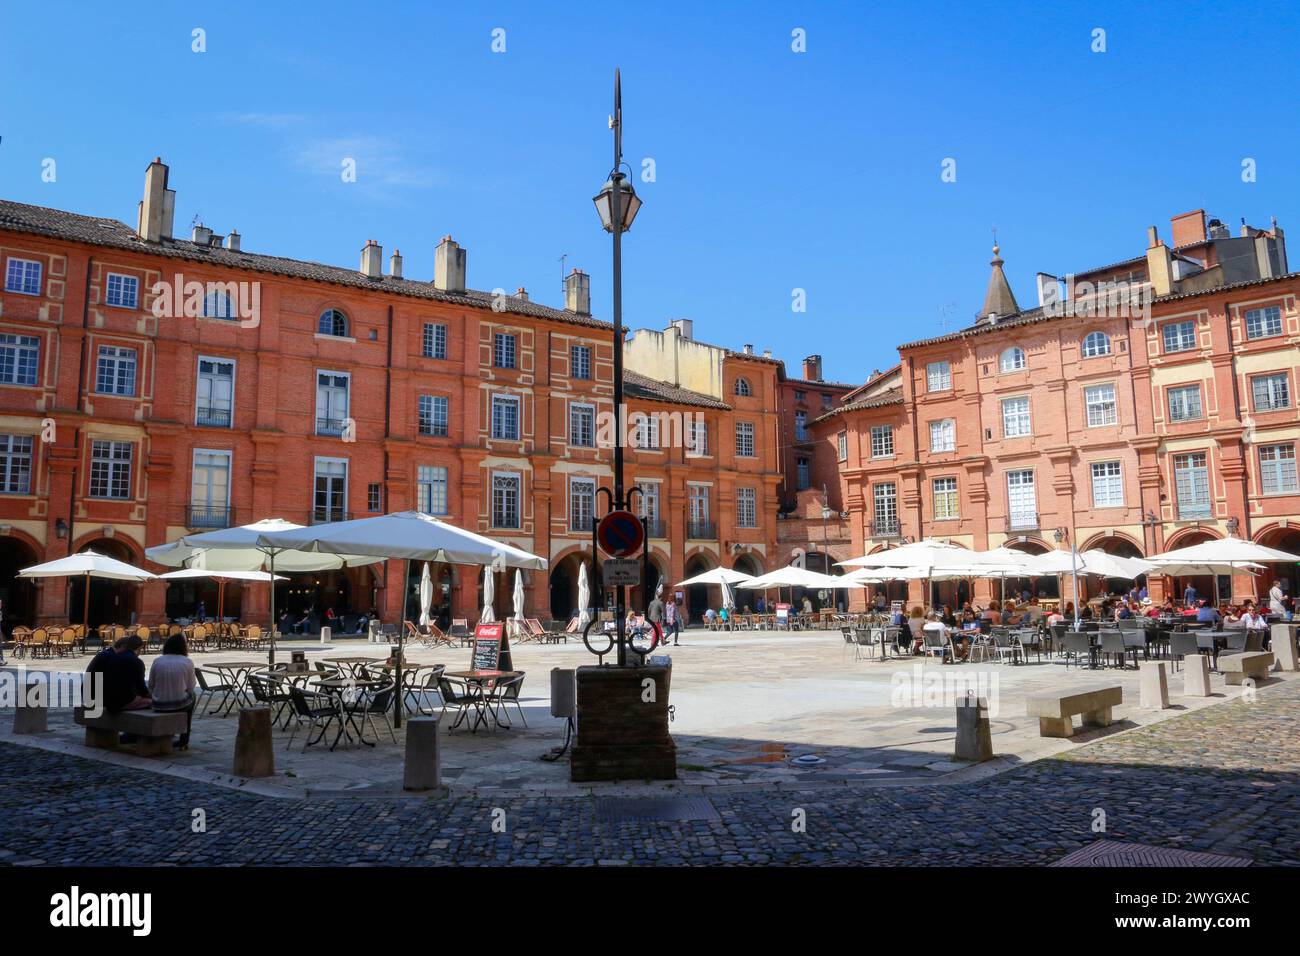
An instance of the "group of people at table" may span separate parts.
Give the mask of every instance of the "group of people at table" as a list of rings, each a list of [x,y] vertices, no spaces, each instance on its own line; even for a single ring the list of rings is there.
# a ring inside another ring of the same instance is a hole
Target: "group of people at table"
[[[1238,604],[1224,603],[1217,606],[1198,595],[1194,586],[1189,585],[1180,604],[1170,600],[1160,603],[1153,602],[1144,588],[1134,588],[1128,595],[1107,597],[1096,604],[1084,604],[1076,616],[1074,602],[1067,602],[1063,609],[1049,611],[1040,606],[1038,598],[1032,596],[1018,605],[1014,599],[993,600],[983,609],[967,601],[956,611],[948,604],[928,611],[915,605],[907,614],[900,608],[891,615],[890,626],[906,629],[913,654],[922,654],[926,628],[939,628],[952,638],[954,651],[960,659],[967,659],[975,634],[992,627],[1033,628],[1058,625],[1073,627],[1076,620],[1093,624],[1116,624],[1120,621],[1150,619],[1166,624],[1194,623],[1219,628],[1237,628],[1267,632],[1273,620],[1293,620],[1294,606],[1283,591],[1279,582],[1275,582],[1266,605],[1247,598]]]

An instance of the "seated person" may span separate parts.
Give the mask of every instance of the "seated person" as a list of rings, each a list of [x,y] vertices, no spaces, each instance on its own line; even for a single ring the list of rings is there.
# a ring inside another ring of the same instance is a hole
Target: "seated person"
[[[186,716],[186,731],[177,738],[175,745],[177,749],[188,749],[196,698],[195,694],[196,682],[194,665],[189,657],[185,638],[180,634],[174,634],[167,638],[159,656],[155,658],[149,673],[148,686],[152,696],[154,709],[165,712],[184,712]]]
[[[1208,602],[1202,598],[1196,611],[1196,622],[1216,624],[1221,623],[1221,617],[1218,611],[1215,607],[1209,605]]]
[[[151,708],[152,702],[146,681],[144,664],[135,652],[144,644],[140,637],[132,635],[120,638],[110,647],[106,648],[94,657],[86,669],[86,673],[99,676],[90,680],[91,693],[99,695],[97,702],[109,713]]]
[[[1001,604],[996,600],[992,600],[988,609],[984,610],[980,616],[980,619],[989,621],[993,625],[1002,625]]]
[[[1036,624],[1040,621],[1043,615],[1043,609],[1039,604],[1038,597],[1032,597],[1022,613],[1022,623],[1027,625]]]
[[[717,613],[710,607],[705,610],[704,617],[706,626],[713,627],[717,620]]]

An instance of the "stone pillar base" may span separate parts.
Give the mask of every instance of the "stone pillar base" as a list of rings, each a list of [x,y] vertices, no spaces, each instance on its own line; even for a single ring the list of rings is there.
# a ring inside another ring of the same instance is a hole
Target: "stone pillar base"
[[[25,735],[43,733],[48,730],[48,708],[39,706],[24,706],[15,707],[13,727],[13,734],[18,735]]]
[[[571,755],[571,780],[576,782],[622,780],[676,780],[676,747],[667,729],[671,669],[663,666],[624,667],[585,666],[577,669],[576,678],[577,737]]]
[[[253,707],[240,709],[234,756],[233,775],[252,778],[274,776],[274,763],[270,707]]]
[[[967,697],[958,701],[956,714],[957,722],[957,730],[954,755],[955,759],[977,762],[983,762],[993,758],[990,724],[987,712],[987,701],[982,698]]]
[[[406,731],[403,788],[408,791],[422,791],[440,788],[441,755],[439,733],[441,717],[416,717],[406,722]]]
[[[1297,626],[1289,623],[1276,623],[1271,626],[1270,642],[1272,652],[1279,669],[1285,671],[1300,671],[1300,656],[1297,652]]]
[[[1184,696],[1204,698],[1210,696],[1210,656],[1201,654],[1185,656],[1183,660],[1184,666]]]
[[[1169,698],[1167,676],[1167,661],[1145,661],[1140,663],[1140,706],[1144,709],[1167,709],[1169,705]]]

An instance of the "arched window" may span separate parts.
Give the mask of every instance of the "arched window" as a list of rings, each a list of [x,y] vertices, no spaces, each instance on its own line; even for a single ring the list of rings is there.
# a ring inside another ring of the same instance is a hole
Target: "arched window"
[[[1000,358],[1000,372],[1010,372],[1024,369],[1027,365],[1026,355],[1023,349],[1014,346],[1002,351]]]
[[[322,313],[319,320],[318,329],[319,334],[341,337],[346,337],[348,333],[348,318],[342,311],[335,309],[328,309]]]
[[[737,396],[752,396],[752,389],[747,379],[740,377],[736,379],[734,387],[734,394]]]
[[[1090,332],[1084,339],[1082,349],[1083,357],[1095,357],[1109,355],[1111,351],[1111,345],[1109,337],[1103,332],[1099,331]]]
[[[206,294],[203,304],[203,318],[233,319],[236,317],[233,303],[230,295],[224,291],[214,290]]]

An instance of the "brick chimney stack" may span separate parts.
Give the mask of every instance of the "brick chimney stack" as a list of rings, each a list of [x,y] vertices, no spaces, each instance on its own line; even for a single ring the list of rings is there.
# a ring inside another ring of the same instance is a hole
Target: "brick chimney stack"
[[[803,360],[803,379],[810,381],[822,381],[822,356],[815,354],[807,357]]]
[[[466,251],[448,235],[442,239],[435,252],[435,269],[434,286],[441,291],[463,293],[466,289]]]
[[[579,269],[575,268],[565,279],[565,310],[585,317],[590,315],[590,277]]]
[[[175,202],[175,191],[168,188],[169,169],[158,156],[146,169],[144,196],[138,207],[137,235],[147,242],[158,242],[172,237]]]

